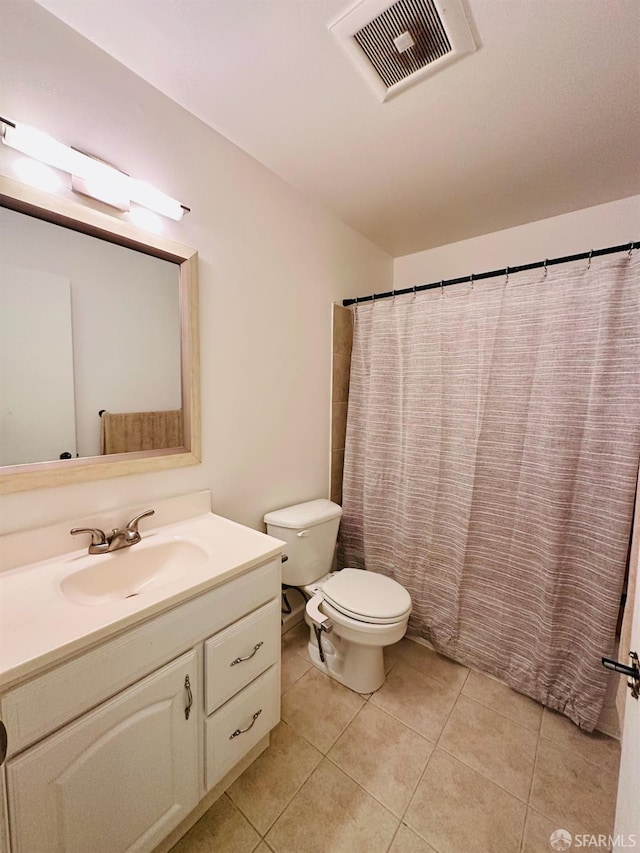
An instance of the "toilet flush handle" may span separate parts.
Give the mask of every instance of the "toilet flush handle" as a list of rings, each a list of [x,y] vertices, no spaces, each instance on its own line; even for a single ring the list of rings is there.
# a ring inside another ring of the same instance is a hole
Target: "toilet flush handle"
[[[301,538],[305,538],[309,536],[311,532],[307,529],[298,532],[296,533],[297,537]]]

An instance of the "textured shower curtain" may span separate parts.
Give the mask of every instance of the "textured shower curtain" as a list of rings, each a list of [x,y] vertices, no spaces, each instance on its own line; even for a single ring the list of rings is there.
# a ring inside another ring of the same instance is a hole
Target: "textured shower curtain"
[[[572,264],[496,279],[357,305],[355,312],[343,493],[344,515],[341,530],[341,564],[370,569],[395,578],[408,589],[414,602],[408,632],[429,640],[437,650],[469,666],[483,670],[592,730],[601,710],[608,676],[599,659],[612,651],[628,550],[640,446],[640,255],[635,251],[631,259],[624,253]]]

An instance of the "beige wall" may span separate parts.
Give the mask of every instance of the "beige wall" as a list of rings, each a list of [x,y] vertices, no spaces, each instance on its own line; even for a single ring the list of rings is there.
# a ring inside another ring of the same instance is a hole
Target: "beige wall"
[[[197,467],[6,496],[0,508],[0,531],[22,529],[136,502],[152,504],[156,499],[203,488],[211,488],[214,511],[259,528],[265,511],[303,500],[329,495],[332,302],[391,287],[392,258],[304,197],[265,168],[29,0],[6,0],[0,5],[2,114],[42,129],[160,187],[193,209],[181,223],[167,222],[165,235],[200,251],[200,282],[203,427],[203,464]],[[11,175],[11,150],[0,145],[0,172]]]
[[[396,258],[394,264],[394,288],[398,289],[502,268],[583,252],[640,239],[640,196],[632,196],[621,200],[585,209],[424,251]]]

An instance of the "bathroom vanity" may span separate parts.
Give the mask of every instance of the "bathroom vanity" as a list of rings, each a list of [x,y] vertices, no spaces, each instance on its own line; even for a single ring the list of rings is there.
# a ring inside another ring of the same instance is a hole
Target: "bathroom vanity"
[[[11,853],[152,851],[203,802],[208,805],[268,743],[268,735],[280,717],[280,582],[282,542],[207,512],[144,531],[141,543],[121,554],[90,556],[77,551],[0,572],[0,715],[7,732],[8,751],[2,768],[6,845]],[[209,493],[193,504],[204,508]]]

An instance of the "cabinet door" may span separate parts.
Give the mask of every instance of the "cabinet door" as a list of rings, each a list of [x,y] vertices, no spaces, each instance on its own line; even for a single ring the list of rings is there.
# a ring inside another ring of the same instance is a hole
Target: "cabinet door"
[[[7,780],[12,853],[117,853],[150,851],[194,808],[198,800],[198,779],[196,691],[198,686],[195,651],[189,652],[7,763]],[[188,676],[194,700],[187,720],[185,711],[191,700],[184,681]]]

